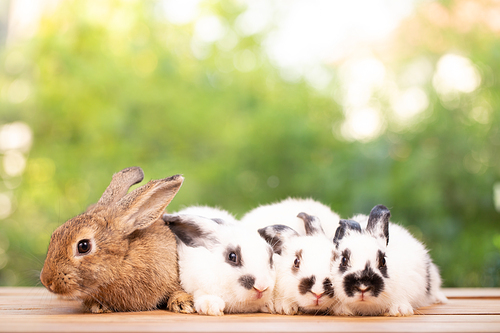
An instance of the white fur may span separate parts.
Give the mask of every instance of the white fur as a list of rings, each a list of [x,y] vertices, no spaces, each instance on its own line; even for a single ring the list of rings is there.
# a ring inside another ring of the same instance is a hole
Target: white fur
[[[433,304],[446,302],[446,298],[440,290],[441,280],[437,267],[433,264],[424,245],[417,240],[405,229],[397,224],[389,223],[389,242],[387,246],[384,238],[376,237],[365,231],[368,217],[364,215],[357,215],[351,219],[358,221],[363,229],[362,233],[352,232],[340,240],[338,249],[341,254],[346,248],[351,251],[350,261],[346,272],[337,271],[338,278],[334,279],[335,287],[335,293],[340,302],[340,306],[334,310],[336,315],[378,315],[401,316],[412,315],[417,308]],[[365,296],[360,292],[355,292],[353,297],[349,297],[344,290],[344,280],[347,275],[353,273],[358,273],[366,267],[367,263],[384,280],[384,290],[376,297],[370,292],[365,292]],[[377,254],[379,250],[385,253],[388,278],[383,277],[377,267]],[[335,265],[338,269],[341,265],[342,255],[336,261]],[[430,293],[427,292],[427,273],[430,278]]]
[[[286,225],[297,231],[300,235],[305,235],[304,222],[296,216],[302,212],[315,216],[321,221],[322,228],[328,237],[333,237],[338,226],[339,219],[339,215],[335,213],[327,206],[319,202],[309,198],[304,199],[298,198],[287,198],[285,200],[275,203],[258,207],[245,214],[241,220],[242,223],[247,223],[254,228],[259,229],[270,225],[281,224]]]
[[[214,315],[221,315],[225,313],[238,313],[267,311],[267,304],[270,302],[275,280],[275,273],[270,264],[272,253],[270,246],[260,236],[255,229],[248,229],[240,223],[228,212],[208,207],[190,207],[174,215],[190,217],[206,224],[203,215],[208,218],[225,219],[225,224],[210,223],[204,230],[216,241],[207,241],[205,246],[190,247],[178,240],[179,272],[181,284],[185,291],[193,295],[195,308],[199,314]],[[236,267],[229,264],[226,260],[228,248],[234,248],[238,246],[241,248],[241,254],[242,266]],[[254,289],[246,289],[237,280],[244,275],[250,275],[255,278]],[[261,294],[256,290],[262,290]]]

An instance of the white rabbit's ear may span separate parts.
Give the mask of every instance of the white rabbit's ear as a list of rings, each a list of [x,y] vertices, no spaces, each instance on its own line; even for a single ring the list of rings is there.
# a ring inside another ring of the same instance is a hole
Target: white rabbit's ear
[[[323,228],[322,230],[320,219],[315,216],[308,215],[307,213],[303,212],[302,212],[297,215],[297,217],[302,219],[304,223],[306,234],[307,235],[323,235],[325,234]]]
[[[285,225],[281,225],[277,224],[279,225],[274,225],[265,227],[258,230],[259,233],[273,249],[274,252],[281,255],[282,249],[287,240],[293,237],[299,236],[299,234],[293,229]]]
[[[361,227],[359,223],[355,221],[343,219],[339,221],[339,226],[336,230],[336,232],[333,241],[336,245],[337,249],[338,248],[340,240],[354,231],[355,232],[361,232]]]
[[[389,241],[389,219],[391,215],[389,209],[383,205],[377,205],[371,210],[368,221],[366,229],[369,233],[375,237],[379,237],[385,239],[387,245]]]
[[[170,229],[176,236],[176,237],[186,245],[192,247],[197,247],[201,246],[207,248],[211,248],[215,245],[220,243],[217,234],[218,226],[226,223],[221,219],[211,219],[195,215],[183,214],[164,214],[163,219],[168,225]]]
[[[116,217],[115,219],[116,227],[122,230],[125,234],[129,234],[136,230],[145,228],[149,226],[159,219],[166,208],[181,187],[184,178],[180,175],[176,175],[171,177],[163,179],[151,181],[129,193],[122,198],[112,206],[114,212]]]

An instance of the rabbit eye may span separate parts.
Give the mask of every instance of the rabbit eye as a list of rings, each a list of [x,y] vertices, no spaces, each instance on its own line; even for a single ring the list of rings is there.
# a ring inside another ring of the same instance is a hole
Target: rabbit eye
[[[381,257],[379,261],[379,267],[385,267],[386,265],[386,261],[385,257]]]
[[[299,268],[300,266],[300,260],[297,256],[294,261],[294,268]]]
[[[231,262],[235,262],[236,264],[237,260],[237,256],[235,252],[230,252],[228,256],[228,258]]]
[[[348,258],[347,258],[344,256],[343,258],[342,256],[341,265],[345,267],[346,265],[347,267],[348,262]]]
[[[79,241],[77,247],[79,255],[80,254],[85,254],[89,253],[92,247],[90,240],[86,239]]]

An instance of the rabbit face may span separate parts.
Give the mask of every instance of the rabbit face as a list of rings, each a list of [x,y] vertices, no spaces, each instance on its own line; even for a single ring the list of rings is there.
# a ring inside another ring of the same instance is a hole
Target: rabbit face
[[[332,305],[334,293],[331,272],[335,255],[333,244],[324,237],[303,236],[291,239],[283,248],[278,268],[279,284],[287,287],[288,296],[294,299],[300,307],[307,311],[323,311],[328,309]]]

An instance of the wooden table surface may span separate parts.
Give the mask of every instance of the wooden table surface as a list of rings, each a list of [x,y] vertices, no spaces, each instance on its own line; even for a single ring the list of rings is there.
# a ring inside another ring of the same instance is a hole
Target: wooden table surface
[[[394,318],[384,317],[345,317],[304,315],[298,316],[288,316],[265,314],[251,314],[225,315],[221,317],[212,317],[193,314],[176,314],[161,310],[144,312],[97,314],[82,313],[78,302],[58,298],[42,288],[0,288],[0,332],[83,332],[87,333],[106,332],[402,332],[500,332],[500,289],[444,289],[445,294],[449,297],[449,303],[419,309],[415,316]]]

